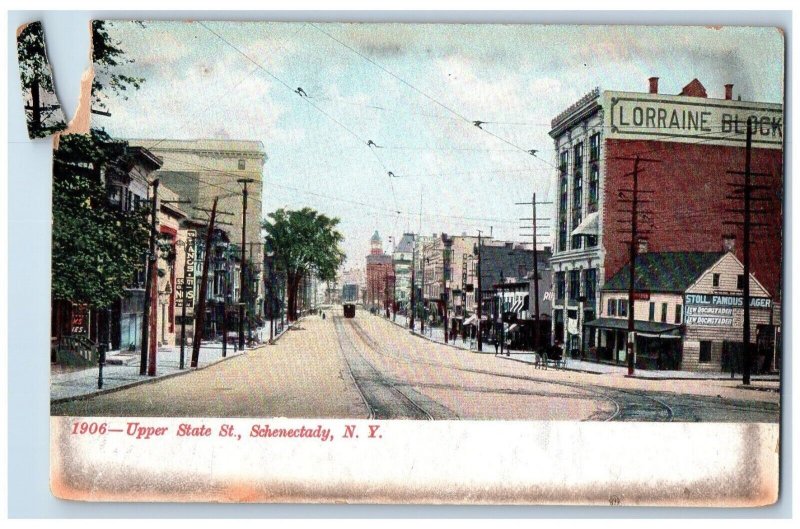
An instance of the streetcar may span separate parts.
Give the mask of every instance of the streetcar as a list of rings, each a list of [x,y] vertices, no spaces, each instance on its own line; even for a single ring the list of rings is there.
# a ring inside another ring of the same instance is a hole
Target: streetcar
[[[351,303],[345,303],[343,306],[344,317],[347,318],[354,318],[355,316],[356,308],[355,304]]]

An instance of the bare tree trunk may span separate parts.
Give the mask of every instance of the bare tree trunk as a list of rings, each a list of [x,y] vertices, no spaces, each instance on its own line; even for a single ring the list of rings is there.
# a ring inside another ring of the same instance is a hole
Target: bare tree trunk
[[[297,292],[299,284],[299,275],[296,273],[289,273],[287,276],[288,314],[288,321],[292,322],[296,321],[297,295]]]

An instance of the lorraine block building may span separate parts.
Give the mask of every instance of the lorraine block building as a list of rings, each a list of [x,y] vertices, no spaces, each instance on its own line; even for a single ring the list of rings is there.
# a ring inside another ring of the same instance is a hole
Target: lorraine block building
[[[727,198],[733,189],[728,184],[742,179],[727,171],[742,171],[745,163],[746,119],[751,116],[757,124],[753,134],[752,171],[768,175],[758,177],[756,183],[770,186],[760,195],[770,197],[769,214],[758,217],[768,225],[757,231],[752,261],[752,273],[773,299],[771,323],[779,337],[781,288],[783,157],[783,109],[781,104],[733,99],[733,85],[720,86],[719,97],[709,97],[704,86],[695,78],[676,95],[659,93],[658,78],[653,77],[647,93],[592,90],[552,120],[550,133],[556,149],[556,206],[555,245],[552,261],[554,275],[553,336],[574,354],[597,345],[598,330],[583,324],[598,317],[602,284],[629,262],[629,235],[624,233],[629,215],[634,155],[658,161],[640,163],[639,187],[648,212],[640,218],[640,229],[650,232],[646,235],[650,252],[722,252],[724,238],[731,235],[741,240],[741,230],[722,223],[727,220],[739,220],[726,210],[741,208],[741,203]],[[742,260],[742,242],[732,248],[737,259]]]

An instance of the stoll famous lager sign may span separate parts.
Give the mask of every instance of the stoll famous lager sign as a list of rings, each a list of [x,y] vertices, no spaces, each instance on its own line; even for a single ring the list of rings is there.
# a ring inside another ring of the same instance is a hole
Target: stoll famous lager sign
[[[644,140],[667,141],[741,147],[745,145],[748,117],[753,125],[753,147],[781,149],[783,142],[783,110],[781,104],[757,103],[732,100],[608,91],[603,93],[606,125],[609,139]]]
[[[704,294],[686,294],[685,299],[686,314],[685,323],[689,325],[724,327],[733,326],[734,314],[734,309],[741,309],[743,305],[743,297],[736,295]],[[771,309],[771,298],[750,297],[750,308]]]

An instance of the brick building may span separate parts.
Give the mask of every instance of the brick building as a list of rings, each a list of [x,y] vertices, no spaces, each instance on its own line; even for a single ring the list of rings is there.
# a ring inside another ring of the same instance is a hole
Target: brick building
[[[376,230],[370,241],[371,246],[370,254],[366,256],[366,304],[371,307],[379,309],[387,309],[393,301],[394,274],[393,269],[392,255],[388,254],[384,252],[380,236]]]
[[[550,133],[557,153],[555,246],[552,261],[554,273],[553,336],[573,352],[597,345],[597,331],[582,324],[599,316],[600,291],[605,281],[619,271],[629,260],[629,234],[624,233],[630,216],[633,158],[637,155],[657,162],[640,162],[639,187],[644,201],[640,223],[651,252],[685,251],[712,252],[723,251],[723,239],[732,234],[741,242],[741,231],[722,222],[737,219],[728,211],[742,206],[728,197],[734,189],[727,184],[742,178],[727,172],[744,170],[747,117],[754,118],[756,126],[753,134],[752,171],[768,175],[757,177],[757,183],[769,186],[760,195],[769,197],[771,215],[760,215],[758,221],[768,225],[757,231],[751,262],[753,275],[774,300],[772,320],[779,333],[781,288],[783,157],[783,109],[780,103],[751,102],[733,98],[733,85],[720,86],[720,97],[712,99],[698,79],[689,82],[678,95],[659,94],[657,78],[651,78],[648,93],[593,90],[552,120]],[[733,246],[735,256],[742,261],[742,243]]]

